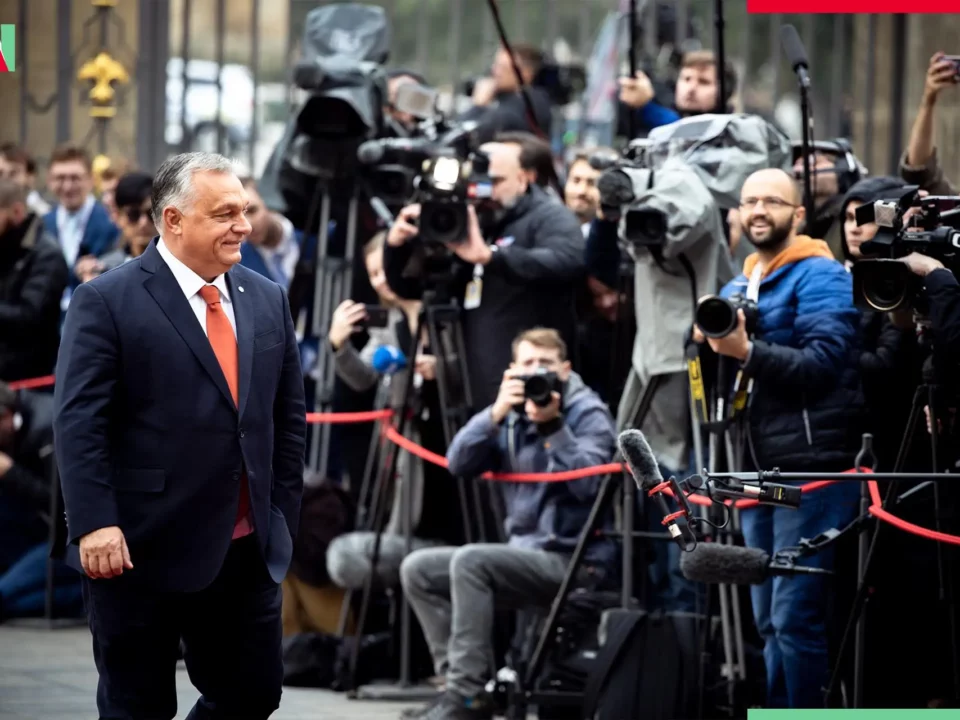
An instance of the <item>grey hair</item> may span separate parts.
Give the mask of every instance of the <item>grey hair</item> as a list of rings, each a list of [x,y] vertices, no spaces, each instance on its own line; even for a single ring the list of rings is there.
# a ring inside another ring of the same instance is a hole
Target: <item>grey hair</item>
[[[164,208],[171,205],[182,211],[190,203],[191,199],[194,173],[201,172],[236,173],[236,167],[231,160],[219,154],[203,152],[190,152],[175,155],[169,158],[160,166],[153,181],[152,198],[152,216],[158,231],[162,232],[162,216]]]

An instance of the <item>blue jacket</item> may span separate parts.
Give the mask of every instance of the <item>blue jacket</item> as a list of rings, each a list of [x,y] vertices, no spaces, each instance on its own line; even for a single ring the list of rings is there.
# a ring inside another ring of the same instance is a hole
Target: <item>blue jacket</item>
[[[120,232],[116,225],[112,222],[106,207],[99,202],[95,202],[86,225],[77,258],[89,255],[99,257],[116,247]],[[59,243],[59,229],[57,223],[57,207],[55,207],[43,217],[44,226],[47,232]],[[79,279],[75,277],[72,266],[70,272],[70,287],[75,288],[79,283]]]
[[[471,477],[489,471],[520,473],[558,472],[611,463],[616,450],[616,436],[614,422],[606,405],[597,394],[586,386],[577,374],[572,373],[563,391],[564,427],[549,436],[541,438],[535,426],[513,410],[501,425],[494,425],[490,406],[475,415],[455,436],[447,452],[447,459],[451,475]],[[571,554],[596,499],[601,477],[589,477],[567,482],[499,482],[506,506],[505,528],[510,546]],[[584,560],[594,565],[612,569],[617,548],[609,538],[601,538],[588,546]]]
[[[743,369],[755,381],[749,400],[749,441],[760,469],[769,470],[779,466],[783,471],[851,468],[859,446],[863,403],[859,373],[859,311],[854,307],[851,275],[833,258],[824,242],[801,236],[772,262],[760,284],[758,325],[752,350]],[[737,293],[746,294],[749,274],[757,259],[754,254],[746,260],[743,273],[725,286],[720,294],[725,298]]]

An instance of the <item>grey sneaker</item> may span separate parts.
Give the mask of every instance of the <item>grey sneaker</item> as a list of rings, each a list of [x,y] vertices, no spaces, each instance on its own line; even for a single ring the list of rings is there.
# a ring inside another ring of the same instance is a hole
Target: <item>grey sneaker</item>
[[[494,716],[493,707],[485,697],[465,698],[453,692],[448,691],[440,696],[440,701],[429,710],[425,715],[419,716],[419,720],[491,720]]]
[[[437,695],[424,705],[405,709],[401,712],[399,717],[403,720],[407,720],[420,719],[427,715],[433,708],[440,704],[444,697],[444,692],[438,691]]]

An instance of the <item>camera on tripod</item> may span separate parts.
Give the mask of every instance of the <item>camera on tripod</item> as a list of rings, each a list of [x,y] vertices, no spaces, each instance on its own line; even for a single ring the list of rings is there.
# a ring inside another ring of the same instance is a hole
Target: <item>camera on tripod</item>
[[[880,227],[873,239],[862,244],[859,251],[868,259],[857,262],[853,267],[854,300],[858,307],[885,312],[889,312],[903,308],[922,309],[921,283],[899,259],[914,252],[937,259],[950,269],[956,265],[960,251],[960,197],[948,196],[929,196],[920,198],[918,186],[910,186],[903,189],[898,197],[879,201],[856,208],[856,221],[859,226],[874,223]],[[906,213],[912,208],[919,208],[918,212],[905,219]]]
[[[738,311],[743,309],[746,319],[746,328],[748,335],[752,336],[755,332],[759,315],[757,303],[740,294],[734,294],[728,299],[717,296],[706,297],[699,301],[695,315],[695,322],[706,337],[718,339],[725,337],[735,330],[738,324]]]
[[[513,376],[516,379],[524,382],[524,401],[529,399],[538,407],[546,407],[552,402],[552,392],[562,393],[562,383],[556,373],[541,367],[531,373]],[[518,413],[523,413],[523,402],[515,408]]]
[[[592,168],[603,171],[597,182],[601,210],[605,219],[619,222],[618,233],[622,240],[635,247],[659,247],[664,243],[668,229],[667,216],[662,210],[650,207],[637,200],[653,186],[653,171],[646,166],[644,157],[645,141],[639,140],[631,143],[622,157],[612,156],[608,153],[599,152],[588,158]]]

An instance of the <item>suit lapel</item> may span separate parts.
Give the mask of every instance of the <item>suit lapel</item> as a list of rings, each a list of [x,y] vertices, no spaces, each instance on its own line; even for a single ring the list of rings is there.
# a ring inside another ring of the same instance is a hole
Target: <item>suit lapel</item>
[[[253,320],[252,307],[246,293],[241,290],[242,285],[236,271],[232,269],[225,275],[232,303],[237,327],[239,380],[238,381],[238,414],[242,418],[249,393],[252,373],[253,353]]]
[[[154,299],[232,407],[234,406],[232,395],[222,370],[211,345],[186,297],[169,268],[160,256],[153,242],[147,249],[141,259],[141,268],[152,274],[144,281],[144,286]]]

